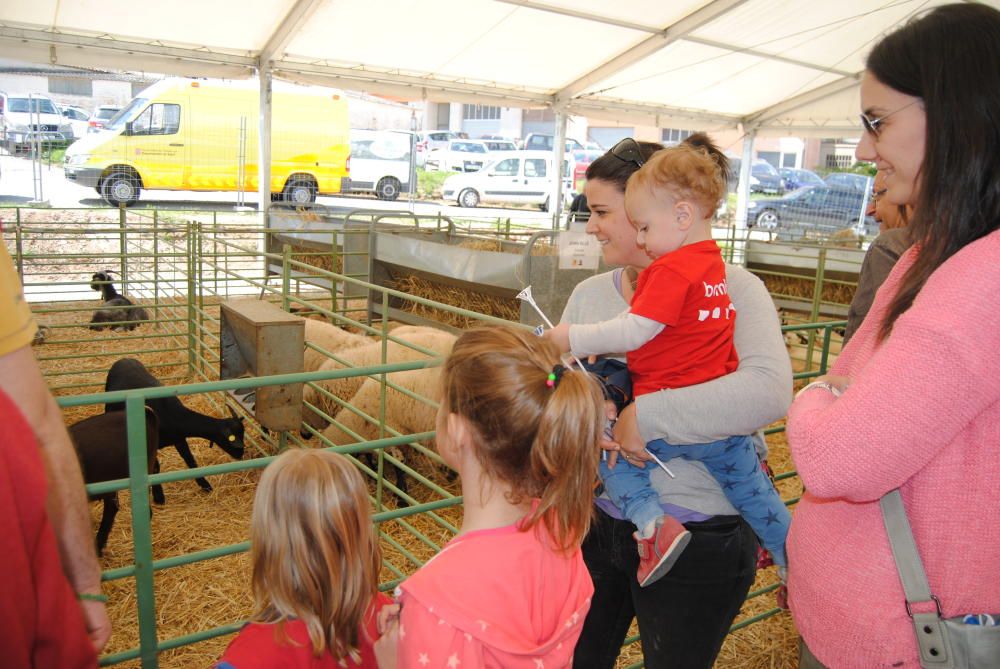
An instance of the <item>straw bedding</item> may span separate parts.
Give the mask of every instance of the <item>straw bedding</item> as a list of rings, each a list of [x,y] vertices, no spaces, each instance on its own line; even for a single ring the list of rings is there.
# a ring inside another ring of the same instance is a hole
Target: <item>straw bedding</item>
[[[152,523],[154,560],[246,540],[254,491],[260,472],[256,470],[212,477],[213,492],[203,493],[193,480],[165,485],[166,505],[154,508]],[[158,637],[162,640],[245,619],[251,612],[248,554],[239,554],[155,573]],[[99,391],[103,383],[103,373],[118,356],[135,355],[148,365],[168,364],[153,371],[168,384],[199,380],[187,378],[186,334],[171,336],[161,326],[145,324],[135,333],[153,337],[139,345],[145,349],[176,348],[184,350],[133,354],[137,342],[113,336],[100,336],[80,326],[57,327],[81,320],[81,314],[48,314],[40,319],[52,328],[47,343],[35,350],[41,356],[86,355],[87,359],[42,362],[47,372],[71,372],[84,366],[97,370],[88,376],[73,374],[59,377],[53,385],[77,382],[93,383],[91,387],[58,391],[62,394]],[[729,636],[722,650],[716,667],[794,667],[797,635],[787,613],[782,613]],[[134,580],[125,579],[103,584],[115,632],[105,652],[116,653],[139,645]],[[381,529],[421,563],[433,556],[435,550],[406,528],[407,524],[439,547],[452,535],[425,514],[385,523]],[[101,563],[106,570],[131,563],[131,517],[128,492],[119,493],[121,508]],[[160,654],[159,662],[163,668],[210,667],[232,637],[222,637]],[[192,440],[192,450],[201,466],[231,462],[228,455],[200,440]],[[268,442],[248,421],[247,458],[274,452]],[[772,464],[778,472],[791,469],[782,434],[770,438]],[[417,569],[404,554],[383,540],[386,561],[407,574]],[[767,594],[746,604],[740,618],[774,608],[773,594]],[[185,405],[208,414],[222,415],[206,396],[184,397]],[[161,471],[184,470],[184,464],[172,448],[160,452]],[[98,406],[67,409],[64,416],[68,424],[101,410]],[[641,650],[635,645],[624,650],[618,665],[624,667],[641,660]],[[460,508],[440,509],[437,514],[456,528],[461,522]],[[421,502],[439,498],[421,485],[411,485],[411,494]],[[784,497],[800,494],[797,478],[780,484]],[[434,482],[457,495],[458,484],[438,475]],[[774,581],[773,569],[760,574],[756,588]],[[381,576],[383,583],[398,579],[397,574],[385,567]],[[94,503],[90,511],[96,528],[101,505]],[[390,508],[397,502],[390,493],[382,497]],[[117,666],[139,667],[138,660]],[[70,339],[84,340],[77,344],[58,343]]]

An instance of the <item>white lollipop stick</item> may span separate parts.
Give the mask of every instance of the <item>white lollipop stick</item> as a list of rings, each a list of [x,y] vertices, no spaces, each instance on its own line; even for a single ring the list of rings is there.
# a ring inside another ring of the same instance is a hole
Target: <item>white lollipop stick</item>
[[[555,327],[552,323],[536,303],[532,295],[530,284],[515,296],[518,299],[524,301],[531,305],[533,308],[550,328]],[[579,367],[581,370],[585,369],[582,362],[574,355],[571,352],[570,355]]]
[[[643,450],[645,450],[647,454],[651,456],[658,466],[664,470],[671,478],[676,478],[672,472],[660,459],[647,448]]]

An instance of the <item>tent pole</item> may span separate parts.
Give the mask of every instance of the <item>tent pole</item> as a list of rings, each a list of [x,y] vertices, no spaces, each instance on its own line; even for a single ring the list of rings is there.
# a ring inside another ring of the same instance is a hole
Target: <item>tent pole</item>
[[[735,227],[733,252],[732,256],[734,264],[745,264],[745,249],[749,226],[747,218],[753,150],[757,129],[751,129],[746,132],[743,142],[743,147],[737,192],[737,204],[734,222]]]
[[[259,210],[262,220],[262,226],[266,226],[268,212],[271,202],[270,184],[271,180],[271,144],[272,78],[271,61],[261,61],[258,65],[258,74],[260,90],[259,95],[258,169],[257,174],[258,178]]]
[[[563,163],[565,159],[566,128],[567,124],[567,114],[564,109],[555,108],[555,129],[553,141],[553,172],[550,176],[549,212],[552,218],[552,229],[560,229],[560,214],[562,207],[563,183]]]

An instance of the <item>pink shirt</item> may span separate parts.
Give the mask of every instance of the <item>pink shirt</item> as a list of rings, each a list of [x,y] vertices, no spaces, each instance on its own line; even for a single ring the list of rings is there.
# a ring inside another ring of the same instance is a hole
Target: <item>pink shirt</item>
[[[817,658],[829,667],[919,667],[914,629],[905,611],[904,599],[877,500],[899,486],[931,588],[940,599],[945,616],[1000,612],[1000,519],[995,508],[1000,481],[1000,341],[1000,232],[995,232],[961,250],[932,274],[909,310],[896,321],[891,337],[878,346],[876,333],[905,270],[914,263],[916,249],[907,250],[879,292],[868,316],[830,372],[851,377],[851,386],[839,399],[820,389],[808,391],[793,403],[788,416],[788,438],[795,464],[808,491],[796,508],[788,539],[790,604],[798,629]]]
[[[578,548],[567,556],[554,551],[541,524],[524,532],[515,525],[457,536],[436,556],[401,585],[400,639],[398,660],[400,669],[458,668],[551,669],[569,667],[593,593],[593,584]]]

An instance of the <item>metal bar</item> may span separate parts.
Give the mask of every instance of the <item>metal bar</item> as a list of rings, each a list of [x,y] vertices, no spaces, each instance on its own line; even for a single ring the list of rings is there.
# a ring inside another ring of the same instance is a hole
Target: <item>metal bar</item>
[[[130,483],[129,487],[135,561],[135,575],[139,631],[141,665],[143,669],[157,669],[158,665],[156,650],[156,613],[153,572],[152,543],[148,483],[148,458],[146,446],[145,400],[141,394],[134,391],[127,391],[125,401],[127,427]]]

